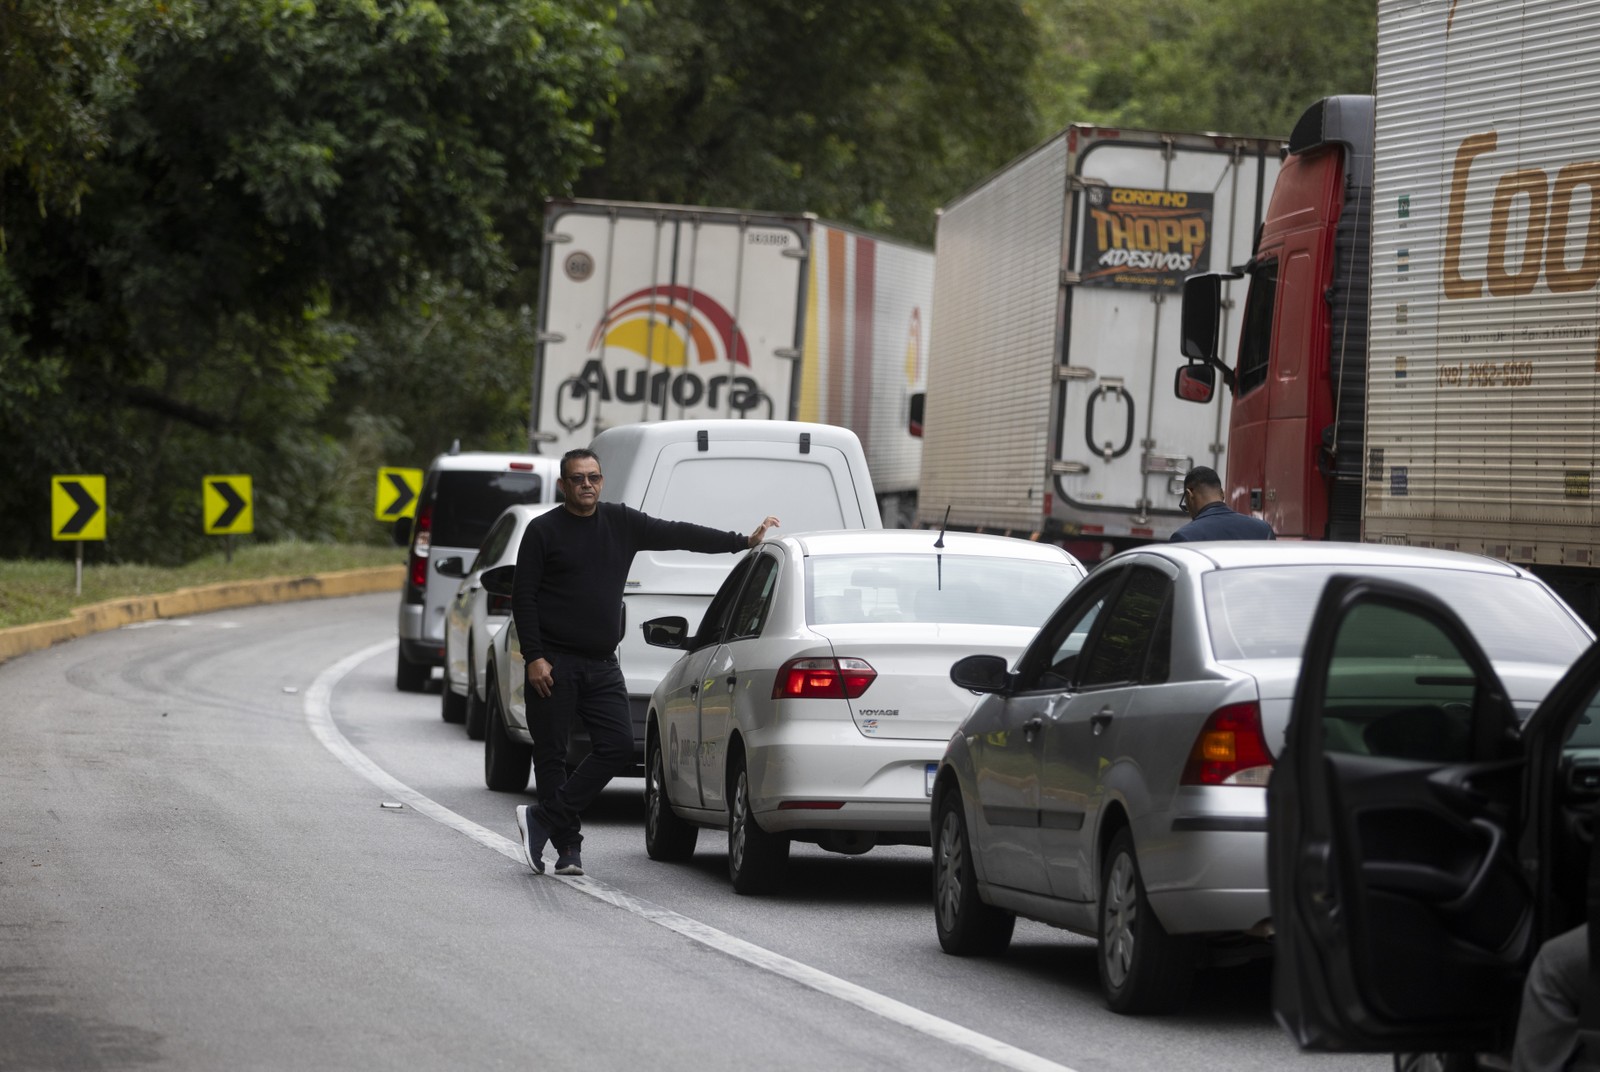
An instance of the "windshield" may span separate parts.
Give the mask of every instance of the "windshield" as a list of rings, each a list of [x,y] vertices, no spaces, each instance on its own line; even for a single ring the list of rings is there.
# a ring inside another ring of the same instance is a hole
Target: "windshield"
[[[815,625],[876,622],[903,622],[983,624],[1039,627],[1080,578],[1077,570],[1065,562],[931,554],[838,555],[807,558],[807,621]]]
[[[1319,565],[1222,570],[1205,575],[1203,586],[1211,643],[1218,660],[1300,657],[1312,616],[1329,577],[1341,573],[1383,578],[1413,585],[1441,598],[1464,622],[1490,658],[1498,662],[1568,663],[1589,646],[1590,638],[1557,597],[1539,584],[1521,577],[1432,568]]]
[[[491,527],[507,506],[520,503],[533,503],[543,501],[544,478],[538,474],[529,472],[489,472],[465,470],[446,470],[438,472],[438,484],[434,499],[431,541],[435,547],[478,549]]]

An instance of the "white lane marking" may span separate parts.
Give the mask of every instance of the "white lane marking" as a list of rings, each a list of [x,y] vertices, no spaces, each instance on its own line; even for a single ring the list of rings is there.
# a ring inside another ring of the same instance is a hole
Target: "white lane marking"
[[[759,946],[590,878],[548,875],[539,881],[560,881],[584,893],[728,955],[933,1038],[957,1046],[991,1062],[1023,1072],[1075,1072],[1070,1068],[971,1030]],[[334,724],[331,701],[333,690],[344,677],[367,660],[394,648],[397,642],[391,639],[356,652],[322,671],[305,694],[304,710],[309,726],[320,742],[346,765],[395,799],[401,800],[420,813],[525,866],[520,844],[478,825],[407,786],[375,764],[347,740]]]

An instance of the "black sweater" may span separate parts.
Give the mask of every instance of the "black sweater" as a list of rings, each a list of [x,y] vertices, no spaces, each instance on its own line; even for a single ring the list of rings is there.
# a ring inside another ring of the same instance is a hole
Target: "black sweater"
[[[689,523],[656,519],[623,504],[601,502],[591,516],[579,516],[560,506],[530,521],[520,544],[516,563],[512,610],[525,662],[530,663],[553,652],[568,652],[596,658],[611,658],[621,639],[621,603],[634,554],[643,550],[685,550],[706,553],[729,553],[748,549],[748,536]]]

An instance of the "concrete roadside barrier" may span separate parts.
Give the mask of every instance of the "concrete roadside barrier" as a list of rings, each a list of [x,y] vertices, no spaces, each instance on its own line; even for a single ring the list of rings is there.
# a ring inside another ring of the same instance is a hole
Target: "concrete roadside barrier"
[[[406,568],[401,564],[293,577],[279,577],[184,588],[172,592],[112,600],[76,608],[70,618],[0,629],[0,662],[48,647],[56,643],[142,621],[188,616],[244,606],[346,596],[399,590],[403,583]]]

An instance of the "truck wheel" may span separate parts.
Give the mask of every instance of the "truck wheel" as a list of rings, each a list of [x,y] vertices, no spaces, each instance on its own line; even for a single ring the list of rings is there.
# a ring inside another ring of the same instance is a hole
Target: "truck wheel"
[[[697,827],[678,816],[672,808],[666,792],[666,783],[662,753],[657,737],[652,735],[647,745],[647,772],[645,790],[645,836],[647,853],[651,859],[659,861],[683,861],[692,857],[696,846],[699,831]]]
[[[961,956],[994,956],[1004,952],[1012,939],[1016,915],[984,903],[978,893],[973,856],[974,849],[967,832],[961,795],[953,789],[942,797],[933,854],[933,894],[936,928],[940,943],[945,952]]]
[[[1114,836],[1105,860],[1100,890],[1098,963],[1102,990],[1112,1011],[1125,1014],[1168,1012],[1180,1008],[1188,995],[1195,969],[1194,944],[1188,939],[1168,935],[1151,908],[1143,886],[1130,829],[1124,828]]]
[[[485,741],[485,781],[488,789],[500,792],[522,792],[527,789],[532,765],[532,747],[512,738],[506,728],[503,707],[499,694],[496,676],[492,672],[488,677],[488,694]]]
[[[729,799],[728,852],[729,875],[735,892],[744,895],[770,892],[781,881],[788,862],[790,840],[786,837],[770,834],[760,827],[751,809],[749,779],[742,750],[731,756],[728,783],[734,789]]]
[[[411,692],[423,692],[431,676],[431,666],[410,663],[401,652],[397,652],[397,658],[395,684],[398,691]]]
[[[486,704],[479,698],[476,680],[474,651],[469,643],[467,666],[468,678],[467,691],[463,701],[464,706],[463,719],[467,735],[470,740],[482,740],[485,734],[486,722]]]

